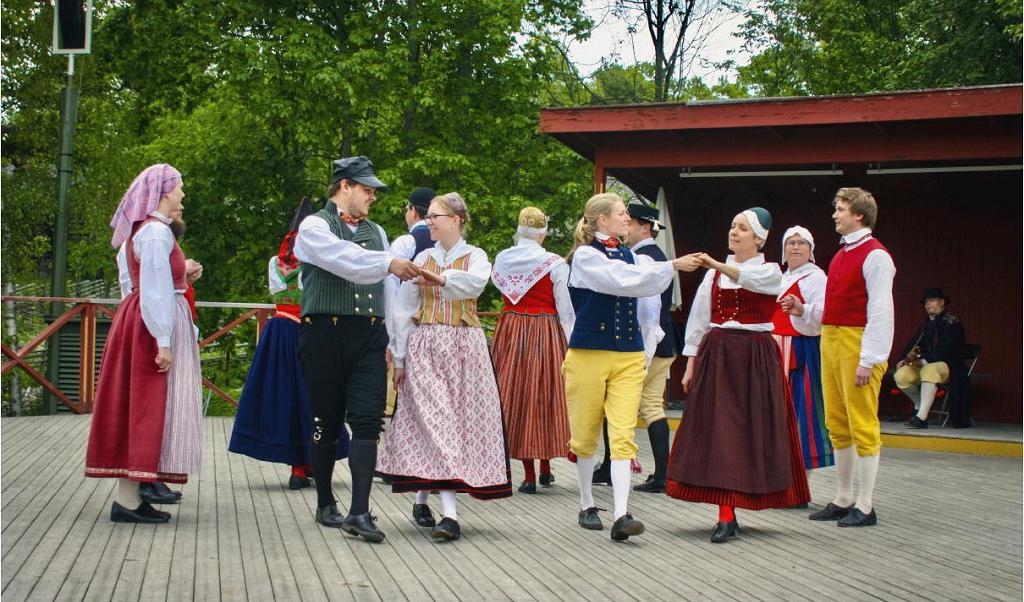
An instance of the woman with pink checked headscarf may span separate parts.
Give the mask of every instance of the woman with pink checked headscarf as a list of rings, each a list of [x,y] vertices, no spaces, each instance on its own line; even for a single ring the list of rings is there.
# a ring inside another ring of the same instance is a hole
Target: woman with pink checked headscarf
[[[169,226],[183,211],[182,175],[168,164],[156,164],[142,171],[127,190],[111,221],[113,249],[124,244],[133,291],[123,299],[115,314],[103,353],[86,458],[85,476],[120,479],[111,511],[112,522],[147,523],[167,522],[171,514],[155,509],[138,495],[140,482],[186,483],[188,474],[198,472],[201,461],[201,381],[196,331],[184,293],[187,287],[185,258]]]

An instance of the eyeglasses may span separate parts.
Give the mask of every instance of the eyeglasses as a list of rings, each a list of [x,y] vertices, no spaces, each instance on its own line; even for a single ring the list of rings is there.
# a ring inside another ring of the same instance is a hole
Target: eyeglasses
[[[428,221],[432,221],[439,217],[455,217],[455,215],[453,214],[428,214],[423,218]]]
[[[790,240],[786,242],[786,247],[796,247],[807,246],[810,244],[806,241],[802,240]]]

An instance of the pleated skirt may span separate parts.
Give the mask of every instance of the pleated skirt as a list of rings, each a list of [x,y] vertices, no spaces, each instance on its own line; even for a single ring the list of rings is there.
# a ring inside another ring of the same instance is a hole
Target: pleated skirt
[[[504,312],[499,318],[491,344],[491,355],[499,391],[508,441],[509,457],[519,459],[547,459],[567,456],[570,434],[564,383],[561,366],[566,354],[566,342],[558,317],[553,315],[532,315]]]
[[[821,372],[820,337],[800,336],[784,336],[774,335],[782,350],[784,371],[788,376],[788,382],[801,444],[802,453],[805,469],[811,469],[831,466],[835,463],[833,449],[825,422],[825,416]]]

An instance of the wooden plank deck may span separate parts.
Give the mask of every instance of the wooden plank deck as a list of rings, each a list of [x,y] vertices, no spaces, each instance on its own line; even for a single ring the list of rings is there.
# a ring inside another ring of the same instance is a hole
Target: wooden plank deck
[[[630,510],[647,524],[648,532],[623,544],[610,542],[608,532],[583,531],[576,524],[575,471],[566,461],[554,462],[555,486],[533,496],[518,494],[507,500],[481,503],[460,495],[459,519],[464,537],[456,542],[437,543],[410,521],[411,494],[396,495],[377,483],[370,502],[388,539],[380,545],[369,544],[313,523],[314,491],[287,491],[287,468],[227,453],[231,418],[206,418],[203,472],[183,488],[183,503],[170,507],[172,522],[161,525],[125,525],[108,521],[116,481],[84,478],[82,472],[90,416],[49,416],[0,420],[0,585],[4,602],[22,600],[561,600],[1021,600],[1022,588],[1022,474],[1020,458],[988,457],[903,449],[885,449],[875,497],[879,526],[852,530],[806,520],[807,510],[738,511],[742,534],[727,545],[713,545],[707,540],[717,514],[711,506],[682,503],[660,495],[633,493]],[[828,501],[834,485],[834,468],[812,472],[813,509]],[[349,498],[347,465],[342,461],[336,469],[336,494],[343,506]],[[610,487],[595,487],[598,506],[612,508]],[[643,464],[651,464],[646,434],[637,430]],[[521,479],[522,467],[513,463],[514,479]]]

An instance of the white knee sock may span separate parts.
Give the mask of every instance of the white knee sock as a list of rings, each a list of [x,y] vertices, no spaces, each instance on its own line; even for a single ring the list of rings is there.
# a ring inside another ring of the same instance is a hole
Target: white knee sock
[[[915,410],[921,407],[922,401],[921,388],[919,384],[912,384],[900,390],[905,394],[913,401]]]
[[[628,509],[628,501],[631,482],[631,473],[630,460],[617,460],[613,459],[611,462],[611,476],[613,489],[614,503],[614,517],[616,520],[627,513]]]
[[[937,390],[937,387],[935,383],[927,382],[922,382],[920,386],[920,408],[917,414],[918,418],[926,421],[929,413],[934,401]]]
[[[442,490],[440,493],[442,509],[442,515],[457,521],[456,500],[456,491]]]
[[[592,491],[592,485],[593,471],[595,463],[594,456],[587,458],[578,457],[576,464],[580,501],[581,509],[585,510],[595,505],[593,500]]]
[[[119,479],[116,500],[119,504],[125,508],[132,510],[136,509],[141,503],[141,498],[139,494],[139,482],[126,479]]]
[[[429,490],[422,490],[417,492],[415,498],[415,504],[426,504],[429,496]]]
[[[866,514],[869,514],[872,509],[872,496],[878,469],[880,456],[874,455],[872,456],[861,456],[858,461],[859,485],[859,490],[856,502],[856,507]]]
[[[837,470],[837,492],[833,502],[836,506],[844,507],[848,507],[854,502],[853,493],[853,483],[854,473],[858,460],[857,454],[855,446],[852,445],[846,448],[834,450]]]

